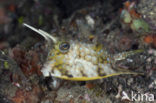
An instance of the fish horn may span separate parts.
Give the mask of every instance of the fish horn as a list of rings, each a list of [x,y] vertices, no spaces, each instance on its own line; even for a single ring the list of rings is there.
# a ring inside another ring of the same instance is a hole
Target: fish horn
[[[134,55],[138,53],[141,53],[145,50],[140,49],[139,50],[135,50],[121,53],[113,55],[115,56],[112,58],[116,61],[125,59],[129,56]]]
[[[23,23],[23,25],[36,32],[42,36],[43,36],[48,42],[50,38],[55,44],[57,41],[56,37],[51,36],[50,34],[40,29],[37,29],[25,23]]]

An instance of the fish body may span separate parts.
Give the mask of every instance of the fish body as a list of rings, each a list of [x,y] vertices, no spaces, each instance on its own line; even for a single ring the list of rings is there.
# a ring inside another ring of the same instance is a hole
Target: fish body
[[[142,52],[142,50],[140,50],[125,52],[113,55],[109,54],[103,46],[102,44],[97,44],[91,43],[81,42],[77,40],[71,40],[67,41],[59,40],[59,38],[54,37],[47,33],[39,29],[37,29],[29,25],[25,24],[24,25],[40,34],[47,40],[51,38],[51,39],[54,43],[54,44],[53,48],[50,49],[46,62],[45,62],[41,71],[45,77],[51,76],[69,80],[82,81],[92,80],[104,78],[117,75],[124,74],[136,74],[138,73],[131,72],[127,72],[112,68],[112,64],[115,62],[119,60],[123,60],[124,59],[130,55],[134,55],[136,53]]]

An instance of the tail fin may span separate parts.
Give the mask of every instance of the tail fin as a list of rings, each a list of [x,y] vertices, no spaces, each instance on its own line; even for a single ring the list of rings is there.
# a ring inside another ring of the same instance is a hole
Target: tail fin
[[[125,52],[114,55],[113,58],[115,61],[126,59],[127,57],[138,53],[141,53],[145,50],[140,50],[142,49],[138,50],[137,50]]]

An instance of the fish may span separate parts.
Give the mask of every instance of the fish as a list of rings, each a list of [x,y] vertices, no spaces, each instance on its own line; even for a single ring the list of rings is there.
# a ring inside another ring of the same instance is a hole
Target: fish
[[[120,53],[116,54],[111,54],[104,48],[102,44],[96,43],[91,43],[83,42],[78,40],[74,40],[70,39],[71,40],[62,39],[59,37],[55,37],[48,33],[40,29],[38,29],[29,25],[25,23],[23,25],[36,32],[45,38],[45,40],[50,44],[48,45],[53,45],[49,50],[49,52],[46,60],[42,67],[41,71],[44,77],[48,77],[50,76],[62,79],[74,81],[85,81],[101,79],[119,75],[124,74],[132,74],[137,75],[142,73],[138,73],[117,68],[113,68],[112,64],[113,65],[116,61],[123,60],[132,55],[143,52],[143,50],[134,50]]]

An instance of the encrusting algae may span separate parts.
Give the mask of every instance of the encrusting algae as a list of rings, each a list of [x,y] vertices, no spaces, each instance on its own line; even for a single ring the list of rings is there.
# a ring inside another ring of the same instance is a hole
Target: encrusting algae
[[[119,54],[115,54],[113,55],[108,53],[105,48],[103,48],[102,44],[98,44],[81,42],[77,40],[68,40],[70,41],[61,40],[57,37],[54,37],[46,32],[39,29],[37,29],[27,24],[23,24],[27,27],[38,33],[44,37],[49,43],[50,39],[54,44],[53,48],[51,48],[49,54],[45,63],[41,71],[45,77],[51,76],[63,79],[70,80],[79,81],[83,81],[99,79],[105,78],[117,75],[124,74],[140,74],[138,73],[123,70],[121,69],[114,68],[113,69],[112,64],[119,60],[122,60],[131,55],[142,52],[144,50],[138,50],[120,53]]]

